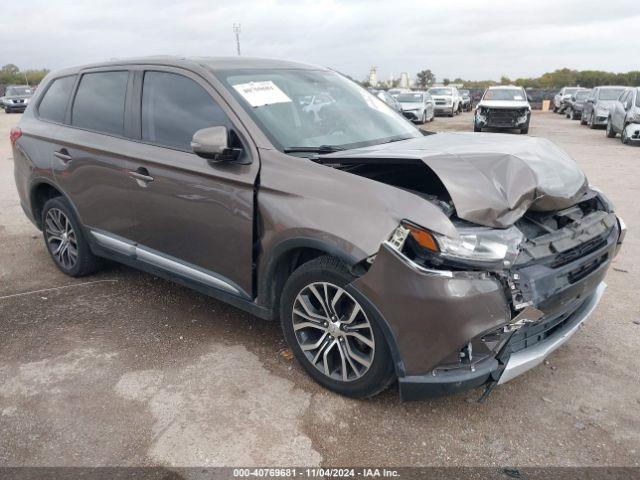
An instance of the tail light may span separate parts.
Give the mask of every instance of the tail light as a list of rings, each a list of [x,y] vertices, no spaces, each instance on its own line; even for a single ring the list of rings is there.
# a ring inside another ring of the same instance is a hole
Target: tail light
[[[22,136],[22,132],[20,128],[19,127],[15,127],[11,129],[9,138],[12,145],[15,145],[16,141]]]

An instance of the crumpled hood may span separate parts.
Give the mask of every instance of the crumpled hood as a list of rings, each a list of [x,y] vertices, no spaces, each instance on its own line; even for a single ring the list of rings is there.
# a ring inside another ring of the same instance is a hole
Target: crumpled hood
[[[511,135],[486,133],[439,133],[414,139],[342,151],[322,156],[322,159],[372,159],[389,161],[414,159],[425,163],[439,178],[449,192],[459,218],[481,225],[499,228],[507,228],[518,220],[529,209],[546,211],[566,208],[578,202],[586,193],[588,185],[586,177],[574,161],[562,150],[546,139]]]
[[[513,109],[522,108],[530,108],[529,104],[526,100],[518,101],[494,100],[482,100],[476,107],[501,108],[509,108]]]

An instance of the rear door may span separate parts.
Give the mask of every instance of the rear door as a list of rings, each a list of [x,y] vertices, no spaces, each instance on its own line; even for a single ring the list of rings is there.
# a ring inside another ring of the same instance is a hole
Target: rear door
[[[126,227],[123,212],[128,206],[126,199],[127,178],[124,174],[124,156],[130,143],[125,137],[125,107],[132,77],[127,69],[112,69],[87,70],[79,75],[76,83],[75,94],[66,115],[64,130],[56,141],[50,144],[53,171],[56,181],[73,203],[83,224],[95,230],[102,230],[122,235]],[[41,117],[46,108],[47,93],[38,109]]]
[[[168,67],[150,67],[136,71],[136,112],[137,142],[125,167],[128,177],[127,237],[154,254],[153,261],[162,262],[171,270],[182,269],[183,264],[189,272],[197,271],[223,280],[239,293],[251,296],[254,231],[254,188],[259,168],[257,153],[250,145],[247,134],[226,104],[208,82],[197,75],[181,69]],[[191,152],[190,144],[193,134],[199,129],[221,125],[228,127],[233,142],[243,148],[246,164],[212,164]]]

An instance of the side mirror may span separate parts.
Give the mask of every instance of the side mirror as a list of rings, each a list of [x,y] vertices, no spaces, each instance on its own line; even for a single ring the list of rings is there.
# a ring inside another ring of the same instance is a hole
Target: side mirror
[[[533,102],[533,98],[529,95],[527,95],[527,101],[529,102]]]
[[[193,136],[191,143],[191,147],[194,153],[203,158],[207,159],[210,164],[214,164],[228,162],[235,162],[241,157],[242,149],[229,147],[229,130],[224,126],[215,126],[198,130]]]

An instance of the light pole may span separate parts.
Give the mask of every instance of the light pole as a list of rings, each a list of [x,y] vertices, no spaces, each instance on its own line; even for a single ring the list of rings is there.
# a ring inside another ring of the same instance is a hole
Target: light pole
[[[234,22],[233,27],[233,31],[235,35],[237,48],[237,53],[239,57],[241,54],[240,44],[240,40],[241,24],[235,24]]]

